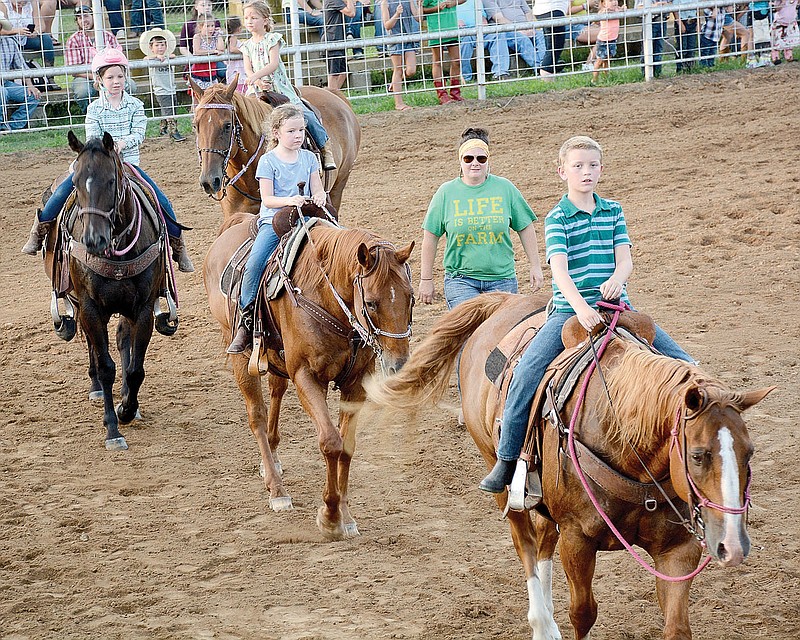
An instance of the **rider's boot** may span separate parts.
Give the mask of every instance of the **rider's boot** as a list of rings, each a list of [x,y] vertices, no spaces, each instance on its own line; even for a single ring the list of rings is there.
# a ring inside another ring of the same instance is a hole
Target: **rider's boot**
[[[516,461],[508,461],[498,458],[496,463],[491,472],[480,482],[479,489],[492,493],[502,493],[512,480],[516,466]]]
[[[254,306],[251,304],[242,310],[240,322],[233,340],[226,350],[228,354],[240,354],[245,353],[248,349],[252,347],[253,337],[253,318]]]
[[[194,272],[194,267],[189,255],[182,235],[178,237],[169,236],[169,241],[172,252],[172,258],[178,265],[179,272]]]
[[[323,169],[327,171],[330,170],[335,170],[337,167],[334,156],[329,144],[321,149],[322,155],[322,159]]]
[[[30,255],[36,255],[39,250],[42,249],[43,243],[45,239],[55,226],[56,221],[41,222],[39,218],[41,214],[41,209],[37,209],[34,223],[30,232],[29,239],[22,249],[22,253]]]

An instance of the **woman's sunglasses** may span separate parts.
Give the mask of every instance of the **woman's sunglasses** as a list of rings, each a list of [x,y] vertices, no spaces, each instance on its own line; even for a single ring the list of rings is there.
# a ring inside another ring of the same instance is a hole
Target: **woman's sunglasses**
[[[479,155],[475,156],[471,155],[465,155],[461,158],[464,163],[471,164],[476,159],[478,163],[483,164],[487,163],[489,157],[485,155]]]

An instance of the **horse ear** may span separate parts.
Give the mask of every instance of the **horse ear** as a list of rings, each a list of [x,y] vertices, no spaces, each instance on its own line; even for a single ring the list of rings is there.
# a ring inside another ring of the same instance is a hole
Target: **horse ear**
[[[238,72],[236,77],[228,86],[224,93],[225,100],[231,101],[235,92],[236,92],[238,80]]]
[[[368,272],[374,265],[375,258],[373,257],[365,243],[362,242],[358,247],[357,256],[359,264]]]
[[[777,388],[776,386],[769,387],[741,393],[737,399],[736,405],[739,407],[740,411],[744,411],[758,403],[762,400],[771,392]]]
[[[68,140],[69,146],[74,152],[79,154],[83,150],[84,145],[77,137],[71,129],[68,133]]]
[[[408,246],[399,250],[395,252],[396,257],[400,264],[405,263],[408,259],[415,245],[413,240]]]
[[[104,148],[109,152],[115,151],[115,146],[113,138],[110,133],[106,131],[103,135],[102,140]]]
[[[204,89],[203,89],[198,85],[196,83],[190,76],[188,80],[193,94],[195,99],[199,101],[202,97],[204,93]]]
[[[692,385],[686,392],[684,398],[684,402],[687,409],[690,414],[695,414],[701,411],[704,407],[707,401],[707,395],[704,389],[696,385]]]

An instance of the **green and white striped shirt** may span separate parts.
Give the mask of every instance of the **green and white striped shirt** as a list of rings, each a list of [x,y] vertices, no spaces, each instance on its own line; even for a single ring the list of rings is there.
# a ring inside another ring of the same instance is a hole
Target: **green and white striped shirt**
[[[548,264],[554,255],[563,254],[567,256],[568,273],[583,298],[592,307],[602,298],[599,286],[613,275],[615,267],[614,248],[621,245],[631,245],[621,205],[617,202],[606,200],[594,194],[595,208],[593,212],[580,211],[565,195],[544,219],[546,255]],[[553,300],[556,311],[574,311],[553,280]],[[621,299],[628,302],[627,294],[624,290]]]
[[[139,148],[145,137],[146,119],[143,102],[125,92],[119,107],[115,108],[109,103],[103,92],[99,98],[89,104],[85,120],[86,139],[101,137],[106,131],[113,137],[114,141],[123,143],[122,154],[122,159],[131,164],[138,166],[140,161]]]

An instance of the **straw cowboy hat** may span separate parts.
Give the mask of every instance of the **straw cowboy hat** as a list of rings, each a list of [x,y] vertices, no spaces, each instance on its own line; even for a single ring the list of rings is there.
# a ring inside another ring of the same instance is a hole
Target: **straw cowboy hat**
[[[176,39],[173,33],[168,30],[161,28],[153,28],[142,33],[139,40],[139,47],[146,57],[152,55],[152,51],[150,49],[150,42],[155,37],[161,37],[165,39],[167,44],[166,52],[166,56],[172,55],[176,48]]]

